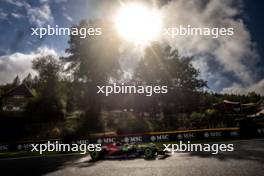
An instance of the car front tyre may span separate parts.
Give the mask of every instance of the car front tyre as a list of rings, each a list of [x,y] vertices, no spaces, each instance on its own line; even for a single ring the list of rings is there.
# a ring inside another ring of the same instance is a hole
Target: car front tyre
[[[149,148],[145,148],[144,150],[144,154],[146,159],[151,159],[155,157],[155,153],[153,149]]]
[[[94,151],[90,152],[90,156],[94,162],[95,161],[96,161],[100,159],[101,155],[101,153],[97,151]]]

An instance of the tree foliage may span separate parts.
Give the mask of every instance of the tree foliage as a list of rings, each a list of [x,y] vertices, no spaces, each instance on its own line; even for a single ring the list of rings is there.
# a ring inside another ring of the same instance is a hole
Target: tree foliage
[[[18,75],[14,78],[14,79],[12,83],[12,87],[16,87],[20,85],[21,83],[21,81]]]
[[[29,88],[32,88],[34,84],[34,83],[31,73],[30,73],[23,79],[22,83],[26,84]]]
[[[62,89],[62,84],[60,80],[62,68],[63,68],[60,61],[52,55],[41,57],[33,60],[33,69],[37,70],[38,76],[37,88],[38,95],[33,101],[28,104],[27,113],[29,115],[42,118],[43,116],[47,120],[49,119],[54,120],[63,116],[64,105],[63,101],[64,99],[64,95]]]
[[[191,62],[193,58],[191,57],[180,57],[177,50],[173,49],[169,46],[163,47],[158,43],[153,43],[150,47],[146,48],[144,56],[139,64],[138,68],[136,72],[136,78],[148,84],[154,84],[169,85],[175,88],[179,88],[184,89],[190,91],[196,91],[206,86],[206,82],[203,80],[198,78],[200,72],[192,66]]]
[[[72,95],[70,99],[76,103],[79,107],[85,111],[84,126],[92,130],[97,128],[96,125],[100,125],[99,120],[100,113],[101,109],[101,97],[97,93],[97,86],[102,85],[108,84],[110,79],[118,79],[121,73],[119,62],[119,48],[120,42],[113,27],[114,25],[108,21],[98,20],[91,21],[81,21],[79,25],[74,27],[81,28],[102,28],[102,35],[94,36],[88,36],[85,38],[80,38],[80,36],[71,36],[69,42],[69,48],[65,51],[69,53],[69,57],[63,58],[71,63],[67,70],[74,74],[73,75],[72,80],[73,84],[70,88],[73,96]]]
[[[205,81],[199,78],[199,71],[192,66],[191,62],[193,58],[191,57],[180,57],[177,50],[170,47],[169,46],[163,47],[158,43],[153,43],[150,47],[146,48],[144,57],[142,58],[136,71],[134,79],[141,83],[145,83],[149,85],[167,85],[169,91],[167,95],[155,97],[152,97],[150,104],[157,106],[159,103],[163,104],[163,111],[177,112],[184,111],[190,111],[196,107],[197,103],[199,103],[199,95],[197,92],[203,88],[207,85]],[[157,109],[157,107],[153,107],[152,109]]]

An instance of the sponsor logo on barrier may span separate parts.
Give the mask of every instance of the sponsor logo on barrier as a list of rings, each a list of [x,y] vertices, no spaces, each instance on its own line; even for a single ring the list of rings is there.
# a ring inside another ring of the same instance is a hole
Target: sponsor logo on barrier
[[[209,138],[222,137],[222,132],[205,132],[204,135],[205,138]]]
[[[113,143],[117,140],[114,138],[99,138],[97,141],[97,143]]]
[[[125,136],[124,141],[128,143],[131,142],[143,142],[142,137],[143,136],[135,136],[133,137],[126,137]]]
[[[141,136],[131,136],[133,137],[126,136],[128,137],[124,137],[123,140],[124,142],[128,143],[139,142],[143,142],[143,137]],[[116,138],[114,137],[110,137],[108,138],[101,138],[97,139],[97,143],[107,143],[105,144],[109,143],[113,143],[116,142]]]
[[[155,136],[151,136],[150,139],[152,142],[156,142],[167,141],[169,140],[169,135],[159,135]]]
[[[85,140],[81,140],[71,141],[71,144],[89,144],[89,140],[87,139]]]
[[[186,139],[193,139],[197,136],[196,135],[195,133],[180,133],[182,134],[178,134],[177,137],[179,140]]]
[[[5,151],[9,150],[9,145],[1,145],[0,147],[0,151]]]
[[[258,134],[264,134],[264,128],[258,128],[257,131]]]
[[[234,137],[239,136],[239,132],[237,131],[232,131],[231,133],[230,131],[230,136]]]
[[[30,144],[19,144],[18,146],[17,144],[17,149],[20,150],[27,149],[31,149],[32,147],[32,145]]]

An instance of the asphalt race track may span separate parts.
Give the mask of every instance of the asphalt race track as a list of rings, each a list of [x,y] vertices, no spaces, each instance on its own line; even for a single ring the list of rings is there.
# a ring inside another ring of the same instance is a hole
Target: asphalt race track
[[[251,140],[230,141],[227,143],[233,143],[235,147],[235,151],[222,153],[215,155],[203,153],[176,153],[175,155],[153,160],[144,160],[143,158],[131,159],[125,159],[119,160],[115,159],[96,162],[91,162],[89,156],[75,155],[54,156],[12,159],[1,159],[0,161],[1,175],[39,175],[58,176],[62,175],[69,176],[78,175],[101,176],[105,175],[110,176],[127,176],[142,175],[146,176],[148,175],[157,176],[155,175],[188,176],[192,175],[199,176],[246,176],[264,176],[264,139],[256,139]]]

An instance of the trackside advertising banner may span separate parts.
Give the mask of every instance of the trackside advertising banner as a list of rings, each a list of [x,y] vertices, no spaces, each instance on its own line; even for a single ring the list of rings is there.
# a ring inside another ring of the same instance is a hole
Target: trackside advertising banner
[[[129,143],[138,143],[155,142],[159,142],[180,141],[184,141],[201,140],[222,138],[226,138],[239,137],[239,128],[218,128],[220,129],[215,129],[195,130],[179,131],[157,132],[152,132],[140,134],[127,134],[119,135],[97,136],[95,135],[90,138],[90,142],[95,143],[110,143],[118,141],[123,141]]]
[[[119,141],[122,141],[128,143],[136,143],[161,142],[194,141],[206,140],[217,139],[227,139],[240,137],[239,128],[218,128],[216,129],[210,129],[194,130],[178,131],[156,132],[152,132],[133,134],[118,134],[114,133],[100,134],[93,134],[89,135],[86,139],[79,139],[68,141],[66,143],[79,144],[90,144],[88,143],[94,144],[96,143],[107,144]],[[40,144],[47,143],[48,140],[43,140],[41,141],[28,141],[16,143],[0,144],[0,152],[15,151],[20,151],[31,150],[32,146],[31,144]],[[264,136],[264,128],[260,129],[257,129],[256,136]],[[53,139],[49,142],[66,142],[61,139]]]

